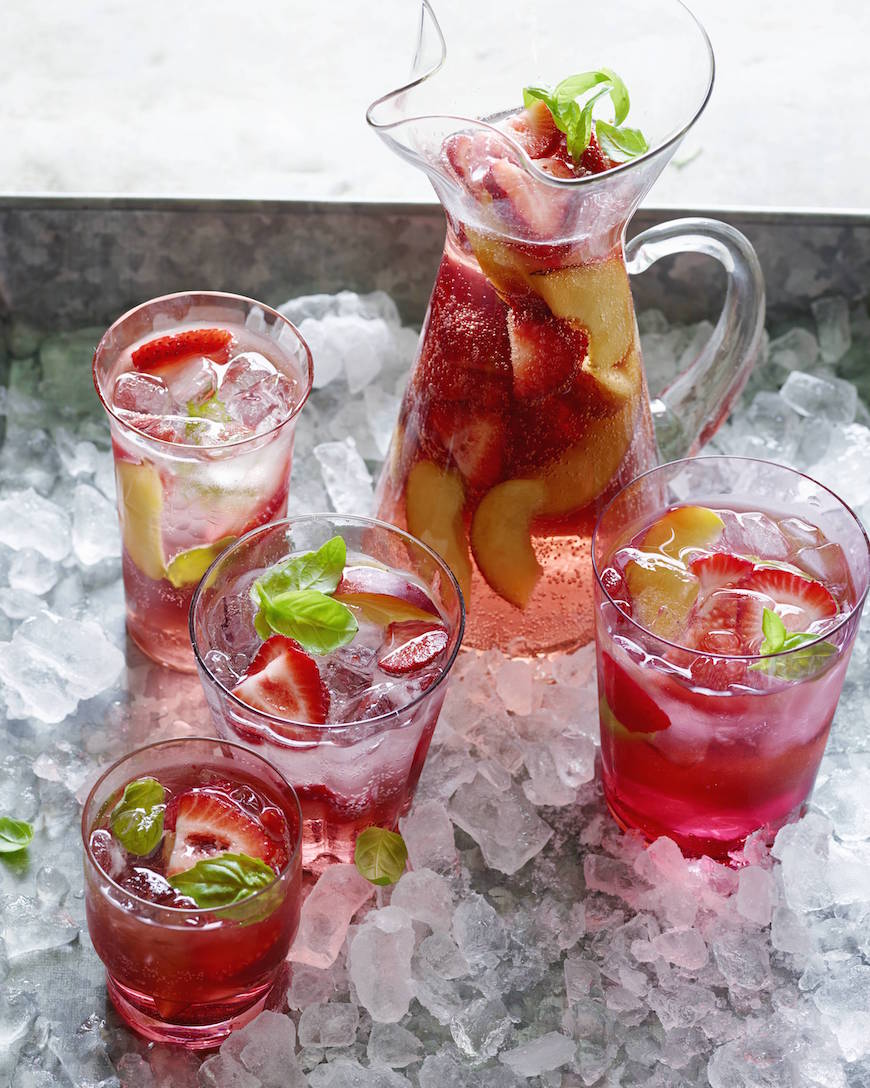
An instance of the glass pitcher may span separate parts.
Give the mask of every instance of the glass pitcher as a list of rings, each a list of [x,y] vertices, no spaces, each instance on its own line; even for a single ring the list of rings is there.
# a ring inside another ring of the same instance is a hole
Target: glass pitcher
[[[678,0],[615,0],[607,5],[573,4],[570,26],[556,25],[539,7],[440,0],[438,20],[427,0],[422,1],[412,81],[372,103],[367,121],[394,151],[426,172],[447,214],[445,247],[379,490],[379,517],[406,528],[438,550],[456,574],[468,604],[467,646],[525,656],[573,649],[592,637],[591,533],[599,510],[627,481],[658,463],[654,417],[662,418],[667,458],[691,455],[716,430],[745,383],[760,345],[764,313],[763,281],[756,255],[744,236],[721,222],[690,218],[654,227],[625,244],[627,222],[710,98],[714,69],[711,45],[702,27]],[[606,65],[618,72],[632,94],[630,123],[642,129],[650,150],[621,165],[577,178],[530,157],[512,125],[525,85],[552,86],[568,75]],[[679,252],[705,253],[721,261],[727,277],[726,299],[718,324],[698,358],[650,405],[628,278],[661,258]]]

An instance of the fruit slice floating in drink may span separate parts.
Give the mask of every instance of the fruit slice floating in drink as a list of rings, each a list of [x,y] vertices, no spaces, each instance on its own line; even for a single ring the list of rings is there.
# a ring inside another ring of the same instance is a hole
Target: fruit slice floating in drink
[[[647,149],[641,133],[623,128],[629,97],[619,77],[607,69],[570,78],[552,92],[527,87],[524,106],[494,126],[451,134],[442,147],[443,167],[464,195],[468,214],[451,224],[412,379],[405,396],[388,471],[380,489],[380,515],[404,526],[440,552],[456,574],[468,601],[470,644],[531,653],[571,646],[590,636],[588,541],[597,511],[620,484],[656,460],[630,289],[622,252],[621,222],[604,241],[600,225],[577,218],[577,190],[555,188],[536,173],[566,180],[592,177]],[[614,107],[614,125],[592,116],[593,104],[605,95]]]

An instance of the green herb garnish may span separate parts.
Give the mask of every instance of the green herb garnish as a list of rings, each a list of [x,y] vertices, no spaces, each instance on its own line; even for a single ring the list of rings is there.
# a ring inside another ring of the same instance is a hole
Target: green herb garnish
[[[351,641],[359,628],[356,619],[348,607],[330,596],[339,586],[346,561],[346,547],[343,538],[336,536],[327,541],[320,549],[282,561],[267,570],[251,586],[251,598],[260,607],[255,619],[256,632],[266,641],[274,632],[295,639],[308,652],[326,654]]]
[[[169,882],[179,893],[192,899],[199,908],[212,909],[236,904],[269,886],[277,878],[274,870],[262,860],[243,854],[223,853],[210,858],[201,859],[191,868],[169,878]]]
[[[401,835],[385,828],[369,827],[360,834],[356,841],[354,856],[355,865],[362,876],[370,882],[377,885],[388,885],[396,883],[404,871],[408,855],[406,846]]]
[[[602,68],[567,77],[552,90],[530,86],[523,89],[523,102],[528,108],[534,100],[542,100],[549,109],[556,125],[566,136],[567,148],[574,162],[578,164],[591,140],[593,128],[593,111],[600,100],[609,96],[613,107],[613,124],[598,119],[594,122],[597,141],[603,153],[613,162],[622,163],[648,151],[648,143],[640,130],[622,126],[630,107],[629,93],[622,79],[610,68]]]
[[[813,672],[837,650],[832,643],[824,641],[793,654],[755,663],[749,668],[785,679],[801,679]],[[759,651],[762,655],[779,655],[816,641],[820,635],[806,632],[789,632],[780,616],[774,611],[765,607],[763,611],[762,626],[764,638]]]
[[[139,856],[146,856],[152,852],[162,838],[165,806],[165,789],[155,778],[145,777],[127,784],[122,797],[112,810],[109,821],[113,835],[129,853]]]
[[[31,824],[25,821],[20,821],[3,815],[0,819],[0,854],[16,853],[26,848],[33,839],[33,829]]]

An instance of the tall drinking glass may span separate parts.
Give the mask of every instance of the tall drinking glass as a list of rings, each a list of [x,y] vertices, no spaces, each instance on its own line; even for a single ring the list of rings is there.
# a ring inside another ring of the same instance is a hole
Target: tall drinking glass
[[[309,349],[293,325],[271,308],[241,296],[208,292],[169,295],[148,302],[124,314],[107,330],[95,352],[93,372],[97,393],[109,416],[116,475],[128,633],[143,652],[160,664],[191,673],[195,668],[187,631],[188,611],[196,583],[221,549],[250,529],[286,514],[296,418],[311,389],[313,370]]]
[[[621,826],[641,830],[647,837],[670,836],[688,853],[725,857],[758,828],[773,832],[799,813],[811,793],[840,694],[870,579],[867,535],[852,511],[824,485],[781,465],[738,457],[705,457],[671,463],[649,471],[626,486],[603,511],[594,533],[595,607],[603,782],[608,806]]]

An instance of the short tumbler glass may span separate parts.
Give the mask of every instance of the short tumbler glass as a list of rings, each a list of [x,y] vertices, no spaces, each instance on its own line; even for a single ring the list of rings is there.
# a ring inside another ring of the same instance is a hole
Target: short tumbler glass
[[[768,835],[799,814],[812,790],[843,683],[868,586],[868,539],[854,513],[826,487],[791,469],[768,462],[736,457],[700,457],[659,466],[629,483],[602,512],[592,538],[603,786],[609,808],[621,827],[639,830],[649,839],[668,835],[689,855],[725,858],[742,847],[747,836],[762,828]],[[764,513],[776,518],[800,518],[841,548],[853,589],[851,610],[821,637],[833,650],[796,662],[797,649],[778,654],[777,674],[745,671],[770,658],[703,654],[658,637],[627,615],[601,581],[614,553],[670,507],[682,504]],[[720,667],[744,678],[715,691],[694,679]]]
[[[158,663],[186,672],[196,671],[188,637],[188,612],[195,586],[207,566],[230,540],[286,514],[296,419],[312,387],[313,367],[310,351],[295,327],[276,311],[249,298],[214,292],[172,294],[146,302],[120,317],[104,334],[94,356],[93,375],[97,393],[109,417],[114,455],[128,633],[141,650]],[[200,446],[160,439],[136,429],[113,408],[112,391],[117,376],[130,367],[130,350],[145,338],[167,335],[209,325],[232,331],[242,350],[259,352],[296,385],[294,409],[272,429],[219,446]]]
[[[393,828],[410,805],[446,692],[448,674],[459,649],[464,627],[464,604],[456,579],[444,561],[426,545],[397,528],[370,518],[316,513],[289,519],[255,530],[227,549],[207,572],[194,596],[190,614],[190,634],[205,694],[218,734],[253,746],[287,775],[299,795],[303,814],[303,858],[305,867],[318,872],[334,861],[352,861],[357,834],[369,826]],[[246,600],[255,574],[294,553],[315,550],[337,534],[344,538],[348,554],[356,553],[419,580],[440,612],[449,636],[441,671],[431,685],[405,705],[370,718],[317,725],[281,720],[279,733],[274,718],[238,699],[209,664],[209,651],[234,655],[232,616],[239,607],[233,601]]]
[[[301,814],[296,792],[273,766],[246,748],[212,738],[185,738],[157,743],[134,751],[111,766],[94,785],[85,803],[82,817],[86,916],[91,941],[106,969],[108,993],[120,1015],[136,1032],[152,1040],[196,1049],[211,1048],[262,1010],[282,972],[282,968],[298,926],[302,899]],[[251,787],[283,812],[290,832],[290,859],[273,884],[235,905],[211,909],[166,907],[141,898],[122,888],[100,867],[91,848],[91,836],[130,781],[144,776],[183,779],[185,787],[212,784],[216,777]]]

